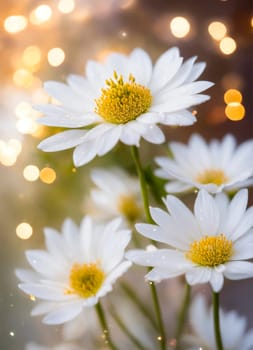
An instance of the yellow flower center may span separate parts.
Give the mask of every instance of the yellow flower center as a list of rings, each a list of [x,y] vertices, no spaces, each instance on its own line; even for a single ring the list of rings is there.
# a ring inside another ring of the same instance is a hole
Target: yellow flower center
[[[206,236],[202,238],[202,239],[198,241],[194,241],[190,246],[190,250],[186,254],[186,258],[199,265],[203,266],[212,267],[217,266],[224,263],[228,261],[231,256],[233,252],[232,245],[232,241],[227,239],[224,234],[222,234],[215,236]]]
[[[128,220],[133,223],[134,222],[140,217],[141,213],[141,209],[138,205],[134,196],[128,195],[130,196],[126,196],[122,195],[119,199],[118,204],[118,208],[119,210],[127,219]]]
[[[212,183],[218,185],[220,185],[225,183],[229,180],[228,179],[223,170],[215,169],[207,169],[202,173],[198,175],[196,179],[197,181],[198,182],[202,184],[207,184]]]
[[[69,278],[70,280],[70,290],[66,290],[66,294],[77,294],[83,298],[88,298],[94,296],[100,288],[105,278],[105,274],[97,263],[92,263],[90,264],[84,264],[82,265],[78,264],[74,264],[71,270]]]
[[[152,102],[152,97],[151,93],[149,89],[135,82],[135,78],[130,74],[129,77],[128,82],[124,82],[122,75],[118,76],[116,72],[114,72],[114,76],[106,81],[107,88],[103,88],[101,96],[95,100],[96,105],[95,112],[108,122],[118,124],[123,124],[135,119],[143,113],[147,112]]]

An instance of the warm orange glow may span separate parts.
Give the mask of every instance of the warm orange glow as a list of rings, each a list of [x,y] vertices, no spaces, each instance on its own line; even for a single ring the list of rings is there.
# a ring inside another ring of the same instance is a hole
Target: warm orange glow
[[[60,0],[58,4],[58,10],[63,13],[65,14],[70,13],[74,10],[75,6],[75,4],[74,0]]]
[[[228,118],[229,119],[234,121],[238,121],[244,118],[245,114],[245,109],[243,105],[237,102],[233,102],[228,104],[225,110],[225,113]]]
[[[227,32],[227,28],[226,27],[222,22],[215,21],[211,23],[210,23],[208,27],[208,31],[212,38],[216,40],[220,40],[225,36]]]
[[[31,86],[34,78],[32,73],[26,69],[22,68],[17,70],[16,70],[13,75],[13,80],[16,86],[17,85],[19,87],[23,87],[27,88]]]
[[[32,24],[39,25],[43,23],[48,21],[51,17],[52,15],[52,11],[51,7],[45,4],[41,4],[43,5],[40,5],[33,10],[30,15],[29,18]]]
[[[224,100],[226,104],[233,103],[231,102],[236,102],[241,103],[242,101],[242,96],[240,92],[241,91],[239,91],[235,89],[229,89],[229,91],[228,89],[224,95]]]
[[[229,37],[224,37],[221,41],[219,47],[223,54],[228,55],[232,54],[236,49],[237,46],[235,40],[233,38]]]
[[[29,67],[31,67],[40,63],[41,59],[41,51],[39,47],[35,46],[30,46],[26,48],[23,53],[22,58],[23,63]]]
[[[16,228],[16,234],[19,238],[24,240],[28,239],[32,236],[33,232],[33,229],[29,223],[23,222],[24,223],[20,223]]]
[[[56,173],[52,168],[47,167],[43,168],[40,172],[40,177],[41,181],[47,184],[50,184],[54,182],[56,178]]]
[[[62,64],[65,58],[65,54],[63,50],[60,48],[52,48],[48,53],[48,61],[51,66],[56,67]]]
[[[15,139],[11,139],[7,142],[0,140],[0,161],[2,165],[7,166],[11,166],[15,164],[17,159],[17,156],[21,153],[22,147],[21,142]]]
[[[182,17],[176,17],[172,19],[170,23],[170,28],[173,35],[178,38],[182,38],[186,36],[189,33],[190,29],[190,24],[188,20],[186,18]]]
[[[20,15],[16,15],[18,16],[10,16],[5,19],[4,24],[4,29],[9,33],[15,34],[23,30],[27,27],[27,20],[24,16]]]
[[[32,181],[36,181],[39,177],[40,176],[40,172],[38,167],[33,165],[29,165],[25,167],[23,171],[23,175],[26,180],[32,182]]]

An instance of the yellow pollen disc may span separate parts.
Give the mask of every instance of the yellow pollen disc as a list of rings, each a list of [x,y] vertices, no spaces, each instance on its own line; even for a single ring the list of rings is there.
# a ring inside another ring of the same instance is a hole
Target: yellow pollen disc
[[[227,239],[224,234],[221,234],[216,236],[207,236],[203,237],[200,241],[194,241],[190,246],[190,250],[186,254],[186,258],[199,265],[203,266],[212,267],[217,266],[224,263],[228,261],[231,256],[233,252],[232,245],[232,241]]]
[[[139,218],[141,213],[141,209],[140,208],[136,202],[136,199],[133,197],[135,196],[121,196],[118,202],[118,208],[121,213],[131,222],[135,222],[137,218]]]
[[[69,278],[70,280],[70,289],[65,292],[67,294],[77,294],[83,298],[88,298],[94,296],[100,288],[106,276],[97,263],[92,263],[90,264],[84,264],[82,265],[78,264],[74,264],[71,270]]]
[[[198,175],[196,179],[197,181],[198,182],[202,184],[207,184],[212,183],[218,185],[220,185],[225,183],[229,180],[228,179],[223,170],[213,169],[207,169],[202,173]]]
[[[135,78],[130,74],[129,77],[128,82],[124,82],[122,75],[118,76],[115,71],[113,78],[106,80],[107,88],[103,88],[101,96],[95,100],[96,105],[95,112],[108,122],[118,124],[123,124],[135,119],[143,113],[147,112],[151,105],[152,101],[152,97],[151,93],[149,89],[135,82]]]

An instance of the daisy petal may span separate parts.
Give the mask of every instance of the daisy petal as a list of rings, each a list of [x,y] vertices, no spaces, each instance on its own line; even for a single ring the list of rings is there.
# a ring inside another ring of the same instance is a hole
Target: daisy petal
[[[52,311],[45,316],[42,321],[43,323],[51,325],[61,324],[69,321],[76,317],[82,310],[82,304],[79,300],[79,302],[69,304],[55,311]]]
[[[238,280],[242,279],[249,278],[253,277],[253,263],[246,261],[234,261],[226,263],[226,269],[224,273],[225,277],[232,280]]]
[[[82,130],[68,130],[55,135],[49,137],[42,141],[38,146],[38,148],[46,152],[52,152],[64,150],[72,148],[82,143],[84,138],[86,134],[86,131]]]

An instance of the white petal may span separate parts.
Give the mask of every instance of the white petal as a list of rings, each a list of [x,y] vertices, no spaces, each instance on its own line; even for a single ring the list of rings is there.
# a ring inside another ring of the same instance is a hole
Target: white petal
[[[61,324],[69,321],[76,317],[82,310],[82,304],[79,300],[78,302],[67,305],[55,311],[50,312],[50,313],[43,318],[42,322],[46,324],[56,325],[57,324]]]
[[[98,144],[99,140],[92,140],[90,141],[85,141],[75,148],[74,152],[73,153],[73,160],[76,167],[79,167],[89,162],[93,159],[94,159],[97,153],[97,149],[98,147],[97,142]]]
[[[143,50],[138,48],[138,49],[133,50],[129,58],[129,71],[132,72],[132,73],[135,78],[137,83],[143,85],[143,86],[147,86],[150,80],[152,71],[152,62],[148,54]]]
[[[180,235],[184,236],[185,240],[190,244],[195,240],[200,238],[201,234],[195,218],[191,211],[185,206],[183,202],[178,199],[177,197],[170,195],[168,195],[165,201],[165,203],[169,212],[170,212],[173,219],[177,228],[178,228],[178,235]]]
[[[186,110],[179,110],[178,112],[172,113],[164,113],[164,116],[162,121],[160,121],[160,123],[165,125],[180,126],[186,126],[191,125],[196,122],[197,119],[196,118],[192,113]]]
[[[167,183],[166,182],[165,189],[167,193],[180,193],[188,191],[193,189],[194,188],[191,184],[187,184],[179,181],[171,181]]]
[[[90,102],[90,107],[94,106],[95,91],[93,90],[91,85],[88,80],[81,76],[73,74],[72,74],[67,77],[67,81],[69,85],[75,93],[79,94],[82,98],[84,101],[86,107],[88,102],[89,104]]]
[[[195,62],[197,57],[195,56],[194,56],[184,62],[179,70],[176,74],[170,81],[168,85],[166,87],[171,88],[169,89],[179,86],[184,83],[192,71],[194,66],[194,62]]]
[[[213,269],[211,273],[211,276],[210,283],[214,292],[218,292],[222,289],[224,282],[224,278],[222,273],[218,272]]]
[[[15,272],[16,276],[23,282],[37,282],[39,278],[39,275],[35,272],[31,270],[25,269],[16,269]]]
[[[194,267],[190,270],[186,272],[186,279],[189,284],[192,285],[206,283],[210,280],[211,276],[211,270],[210,268],[200,267],[196,267],[198,266]]]
[[[204,62],[199,62],[195,64],[194,65],[191,71],[191,72],[188,77],[187,76],[186,82],[189,82],[194,81],[199,78],[199,77],[202,73],[204,70],[206,66],[206,63]]]
[[[52,96],[57,100],[62,103],[62,105],[66,106],[76,111],[83,112],[85,111],[85,103],[82,98],[73,91],[68,85],[58,82],[53,81],[49,81],[45,83],[44,84],[44,88],[48,93],[48,94]]]
[[[203,95],[199,94],[198,95],[194,95],[178,96],[174,98],[168,100],[166,96],[162,96],[161,99],[157,96],[154,97],[153,105],[151,106],[149,110],[150,112],[165,113],[169,113],[178,111],[184,109],[189,108],[192,106],[200,104],[210,99],[211,98],[207,95]]]
[[[233,255],[231,258],[231,260],[240,260],[249,259],[253,258],[253,229],[252,229],[242,236],[237,240],[233,243]]]
[[[131,267],[132,263],[129,261],[125,261],[120,264],[114,269],[111,272],[107,277],[105,283],[112,284],[120,277]]]
[[[26,293],[34,296],[41,299],[51,301],[63,301],[72,300],[76,298],[76,296],[74,295],[68,295],[64,294],[64,287],[60,288],[61,287],[56,287],[45,285],[44,285],[37,283],[22,283],[24,284],[19,284],[19,288]]]
[[[149,86],[153,93],[159,90],[166,85],[169,81],[177,72],[179,70],[183,60],[180,56],[179,58],[179,52],[178,48],[175,47],[170,49],[164,53],[160,56],[155,64],[153,71],[153,72]]]
[[[57,134],[49,137],[42,141],[38,146],[38,148],[46,152],[52,152],[64,150],[74,147],[82,143],[86,133],[86,131],[82,130],[67,130],[69,131],[64,131]]]
[[[107,153],[116,145],[120,138],[121,137],[122,125],[118,125],[118,126],[113,127],[105,132],[102,136],[100,140],[99,145],[97,152],[98,157],[99,156],[102,156]]]
[[[31,316],[39,316],[54,310],[57,308],[58,303],[56,302],[40,302],[32,309],[31,314]]]
[[[233,234],[233,240],[237,240],[239,238],[246,232],[251,228],[253,227],[253,207],[251,207],[247,209],[240,221]]]
[[[102,119],[99,116],[94,113],[88,113],[80,115],[67,115],[65,112],[65,115],[57,116],[45,116],[36,120],[39,123],[43,125],[60,127],[71,128],[77,128],[87,126],[96,122],[98,122]]]
[[[156,144],[160,144],[164,142],[165,141],[165,137],[163,133],[159,127],[155,125],[150,125],[148,126],[147,126],[145,131],[146,132],[142,133],[142,137],[149,142]]]
[[[51,255],[45,251],[41,250],[28,250],[30,251],[26,251],[26,256],[29,263],[33,268],[34,269],[45,277],[51,278],[55,278],[56,276],[61,275],[64,270],[64,266],[63,269],[58,263],[57,265],[57,260]]]
[[[137,130],[134,125],[136,124],[131,122],[124,127],[123,127],[120,139],[124,144],[129,145],[136,145],[138,148],[141,135],[140,131]]]
[[[230,203],[228,210],[226,221],[226,223],[224,227],[224,229],[228,238],[234,240],[238,235],[236,231],[236,228],[240,221],[242,219],[246,209],[248,200],[248,192],[246,189],[242,189],[236,194]]]
[[[181,252],[175,250],[167,249],[159,249],[154,251],[135,250],[131,250],[126,253],[126,258],[130,260],[139,265],[146,266],[152,266],[161,268],[165,268],[170,271],[184,270],[193,265],[185,259],[185,254]]]
[[[182,275],[186,271],[182,270],[178,269],[179,270],[169,270],[164,268],[156,267],[155,266],[146,276],[145,274],[145,279],[148,280],[155,282],[159,282],[162,280],[176,277]]]
[[[229,279],[234,280],[238,280],[242,279],[249,278],[253,277],[253,263],[245,261],[235,261],[231,262],[225,263],[226,269],[224,272],[224,276]]]
[[[213,198],[209,193],[204,190],[200,190],[197,197],[196,202],[195,200],[194,211],[195,215],[201,228],[202,235],[204,236],[208,235],[209,236],[213,236],[217,234],[219,232],[217,232],[219,225],[219,220],[220,218],[218,209],[215,202]]]

